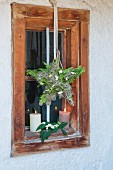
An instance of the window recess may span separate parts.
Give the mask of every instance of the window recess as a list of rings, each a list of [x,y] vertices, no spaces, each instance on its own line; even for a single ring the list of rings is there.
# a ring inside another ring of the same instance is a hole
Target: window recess
[[[46,28],[48,27],[50,31],[49,33],[50,41],[50,63],[53,58],[53,7],[46,7],[42,6],[28,5],[13,3],[12,6],[12,38],[13,42],[12,46],[13,50],[13,100],[12,125],[12,156],[23,155],[25,154],[55,150],[67,148],[73,148],[89,146],[90,145],[89,124],[89,73],[88,66],[89,44],[89,10],[79,10],[63,8],[58,8],[59,43],[59,48],[64,68],[72,67],[76,67],[81,64],[86,70],[84,74],[72,84],[74,95],[75,106],[71,107],[67,102],[66,109],[71,112],[71,117],[70,121],[71,127],[68,131],[68,136],[64,136],[59,132],[54,134],[47,140],[42,144],[39,137],[39,133],[31,133],[29,130],[29,112],[32,112],[33,107],[37,107],[41,113],[41,120],[44,121],[46,120],[46,106],[40,107],[37,105],[39,96],[43,89],[36,89],[37,84],[32,77],[25,76],[25,70],[29,68],[32,69],[36,68],[43,67],[43,61],[46,62]],[[59,99],[54,103],[52,104],[50,109],[51,113],[51,121],[57,120],[58,116],[58,111],[64,107],[64,100],[60,101]],[[53,114],[57,106],[56,117]],[[31,88],[35,90],[31,91]]]
[[[46,31],[27,31],[26,34],[26,69],[35,69],[44,68],[44,63],[42,62],[47,62],[47,52],[46,35]],[[34,112],[34,107],[40,114],[41,112],[41,122],[43,122],[47,120],[47,108],[45,104],[43,106],[39,106],[39,98],[43,91],[42,87],[37,88],[37,82],[31,77],[26,76],[25,89],[26,92],[25,97],[26,101],[25,102],[25,118],[26,122],[25,126],[29,128],[30,123],[29,118],[29,114]],[[53,101],[50,107],[50,122],[56,122],[58,121],[59,111],[62,110],[62,100],[57,97],[57,100]],[[53,31],[50,31],[49,34],[50,39],[49,50],[49,61],[51,62],[53,61],[54,53],[54,48],[53,44],[54,38]],[[63,53],[63,32],[59,32],[59,36],[58,34],[59,40],[59,47],[61,59],[62,59]]]

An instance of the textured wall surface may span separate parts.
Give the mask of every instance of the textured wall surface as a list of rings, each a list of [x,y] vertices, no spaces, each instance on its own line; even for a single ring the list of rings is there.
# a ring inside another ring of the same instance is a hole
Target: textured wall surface
[[[21,157],[12,158],[10,157],[11,145],[11,119],[12,99],[11,62],[11,11],[10,4],[14,0],[0,0],[0,170],[62,170],[113,170],[113,0],[85,0],[83,3],[82,0],[58,0],[58,6],[65,7],[85,9],[89,9],[91,11],[90,30],[90,95],[91,117],[91,146],[87,148],[66,150],[62,151],[44,153]],[[49,6],[50,5],[48,0],[31,0],[27,1],[23,0],[15,0],[15,2],[36,4],[45,5]]]

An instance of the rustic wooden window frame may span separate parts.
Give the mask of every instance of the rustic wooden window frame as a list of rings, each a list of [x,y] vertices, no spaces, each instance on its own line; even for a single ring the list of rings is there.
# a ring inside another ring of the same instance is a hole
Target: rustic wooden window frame
[[[65,46],[63,54],[65,59],[64,62],[64,67],[68,67],[70,66],[77,67],[78,65],[82,65],[86,71],[82,77],[75,81],[72,85],[74,91],[76,91],[75,99],[76,103],[75,105],[76,117],[73,113],[73,120],[78,121],[78,114],[79,116],[80,128],[81,136],[76,136],[69,138],[65,138],[57,140],[49,140],[44,143],[42,143],[36,140],[37,136],[33,137],[26,136],[24,128],[25,126],[25,48],[26,50],[25,43],[26,35],[25,30],[38,30],[48,26],[53,29],[53,7],[49,7],[32,5],[28,5],[13,3],[12,6],[12,47],[13,69],[12,67],[13,73],[13,100],[12,123],[12,148],[11,155],[14,156],[42,152],[61,149],[70,148],[75,148],[89,146],[90,144],[90,137],[89,122],[90,118],[89,111],[89,67],[88,69],[89,63],[88,59],[89,51],[89,24],[90,12],[87,10],[79,10],[63,8],[58,8],[58,16],[59,30],[64,31],[64,42]],[[76,128],[76,123],[72,125]],[[68,106],[68,110],[72,109]]]

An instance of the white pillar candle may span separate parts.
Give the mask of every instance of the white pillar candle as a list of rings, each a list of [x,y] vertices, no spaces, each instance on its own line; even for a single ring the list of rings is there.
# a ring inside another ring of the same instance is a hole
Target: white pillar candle
[[[41,124],[41,114],[37,113],[31,113],[30,116],[30,131],[32,132],[36,132],[37,127]]]

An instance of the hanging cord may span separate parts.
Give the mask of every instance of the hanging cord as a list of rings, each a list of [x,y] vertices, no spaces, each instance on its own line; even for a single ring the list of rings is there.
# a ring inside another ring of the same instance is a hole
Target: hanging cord
[[[57,4],[57,0],[49,0],[52,5],[53,7],[54,5],[54,59],[58,58],[59,63],[62,69],[63,69],[63,67],[62,63],[60,59],[60,51],[58,49],[58,15]]]
[[[62,69],[63,69],[63,67],[62,63],[60,59],[60,52],[61,51],[57,50],[57,58]]]
[[[57,7],[57,0],[50,0],[50,2],[54,8],[54,59],[56,59],[56,53],[58,49],[58,18],[57,14],[58,16]]]

